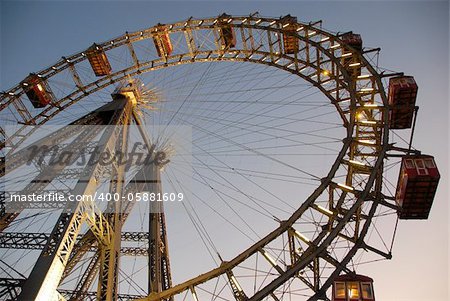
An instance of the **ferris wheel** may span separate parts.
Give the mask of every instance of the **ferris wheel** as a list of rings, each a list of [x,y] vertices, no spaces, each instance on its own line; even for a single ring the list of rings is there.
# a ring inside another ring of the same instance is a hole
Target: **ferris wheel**
[[[0,117],[2,121],[2,202],[0,228],[1,300],[375,300],[371,278],[357,274],[361,265],[390,258],[398,219],[427,219],[440,178],[433,158],[414,149],[411,144],[415,126],[417,85],[412,76],[384,71],[373,62],[380,49],[364,48],[361,36],[352,32],[336,33],[323,29],[321,22],[304,23],[289,15],[278,18],[266,18],[258,15],[234,16],[224,14],[213,18],[188,20],[171,24],[161,24],[92,45],[81,52],[61,58],[56,64],[30,75],[14,87],[3,93],[0,99]],[[74,167],[74,161],[51,163],[52,148],[58,154],[68,150],[81,156],[80,146],[89,153],[96,147],[109,154],[139,150],[154,160],[148,165],[131,164],[128,169],[114,162],[108,168],[97,163]],[[14,196],[35,194],[92,195],[97,193],[120,198],[103,206],[85,200],[61,207],[41,201],[10,207]],[[142,192],[150,192],[154,198],[168,198],[161,202],[141,202]],[[45,150],[39,158],[30,159],[29,154],[40,147]]]

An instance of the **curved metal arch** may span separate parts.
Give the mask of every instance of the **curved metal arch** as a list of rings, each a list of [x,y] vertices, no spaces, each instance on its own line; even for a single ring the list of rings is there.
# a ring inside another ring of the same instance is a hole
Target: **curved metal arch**
[[[81,100],[88,95],[114,83],[125,77],[153,70],[155,65],[159,63],[163,67],[174,65],[175,61],[191,62],[202,61],[196,57],[203,54],[197,51],[190,59],[183,61],[183,57],[189,57],[190,53],[184,53],[168,57],[145,62],[123,69],[85,85],[77,90],[55,102],[54,106],[48,107],[26,122],[26,124],[41,124],[45,123],[61,111]],[[352,82],[346,70],[340,63],[339,59],[319,44],[323,41],[332,41],[334,45],[343,46],[342,41],[337,37],[320,29],[307,24],[297,23],[297,28],[303,29],[306,35],[294,34],[298,39],[317,48],[330,59],[336,68],[336,75],[334,79],[337,91],[346,90],[350,93],[350,99],[354,102],[356,97]],[[276,32],[280,34],[284,32],[279,19],[253,17],[231,17],[230,26],[237,28],[245,27],[270,32]],[[157,33],[158,25],[145,30],[129,33],[103,43],[98,44],[106,51],[131,43],[152,38]],[[185,21],[167,25],[169,34],[189,30],[216,30],[217,17],[208,19],[194,20],[190,19]],[[44,79],[48,79],[62,71],[87,59],[85,52],[80,52],[71,56],[64,57],[56,64],[37,73]],[[309,82],[313,83],[317,87],[335,104],[346,126],[348,122],[336,99],[317,81],[312,80],[313,74],[305,75],[298,70],[287,68],[289,64],[283,65],[273,61],[271,65],[298,75]],[[24,89],[19,85],[2,94],[0,101],[0,111],[25,93]],[[235,50],[228,49],[224,51],[220,49],[207,51],[208,60],[233,60],[237,58],[227,56],[235,54]],[[300,60],[296,57],[288,56],[280,52],[279,58],[290,59],[292,64],[294,58],[296,65],[300,62],[306,66],[318,70],[317,78],[320,76],[320,66],[315,66],[308,62]],[[253,49],[248,51],[242,50],[237,51],[248,55],[241,60],[266,64],[265,60],[251,60],[250,56],[258,52]],[[320,35],[325,37],[318,43],[311,39],[310,32],[314,32],[315,36]],[[359,56],[364,67],[370,65],[360,53],[355,52],[353,55]],[[369,69],[373,77],[379,77],[375,70]],[[218,54],[216,58],[210,58],[211,53]],[[260,52],[273,57],[277,54]],[[144,66],[152,66],[148,68],[141,68]],[[263,22],[269,25],[262,26]],[[341,74],[344,79],[339,79]],[[237,24],[238,20],[242,24]],[[172,60],[172,64],[167,63]],[[345,83],[350,83],[346,87]],[[382,103],[386,103],[385,98]]]
[[[286,67],[295,61],[303,63],[305,67],[309,67],[320,70],[320,66],[314,65],[307,61],[281,53],[268,53],[255,49],[247,50],[243,49],[237,50],[228,49],[224,50],[215,49],[208,51],[197,51],[192,58],[190,53],[183,53],[140,63],[136,65],[120,70],[87,84],[55,102],[56,107],[60,106],[64,109],[82,99],[88,95],[118,81],[127,76],[153,70],[155,65],[166,67],[174,65],[176,61],[192,63],[202,61],[198,56],[207,55],[209,61],[234,60],[238,57],[233,57],[236,52],[246,54],[241,60],[257,63],[266,64],[265,60],[251,60],[250,55],[259,53],[268,56],[278,56],[278,59],[285,59],[290,60],[289,64],[282,65],[272,61],[271,66],[296,74],[320,89],[334,104],[338,102],[319,82],[312,79],[313,74],[305,75],[298,70]],[[334,45],[339,45],[336,50],[341,49],[343,44],[339,38],[325,31],[307,24],[297,23],[298,28],[304,28],[306,36],[295,33],[296,38],[318,49],[329,58],[339,72],[332,79],[343,86],[339,88],[347,90],[350,94],[351,99],[356,99],[355,91],[352,91],[352,85],[347,85],[353,81],[349,76],[347,71],[341,64],[339,58],[321,45],[322,42],[317,42],[311,39],[307,32],[313,32],[317,35],[324,36],[325,42],[332,41]],[[235,28],[250,28],[268,32],[285,33],[280,26],[280,19],[247,17],[232,17],[234,21],[229,24]],[[126,34],[114,39],[98,44],[107,52],[115,48],[147,39],[151,39],[157,32],[158,27],[155,26],[145,30]],[[72,66],[88,59],[84,51],[70,56],[64,57],[54,65],[37,73],[42,79],[48,79]],[[196,20],[189,20],[168,25],[168,33],[186,32],[186,30],[215,30],[217,18]],[[0,111],[26,92],[20,84],[3,93],[0,99]],[[35,125],[38,118],[44,119],[36,124],[44,124],[61,110],[57,110],[50,115],[46,115],[53,107],[48,107],[27,123]],[[364,67],[371,66],[360,53],[354,51],[353,55],[359,56]],[[373,68],[370,72],[372,76],[379,77],[378,73]],[[100,89],[87,90],[94,86]],[[213,52],[217,57],[209,57]],[[265,26],[259,25],[263,23],[270,24]],[[62,104],[69,100],[69,105]],[[233,23],[238,21],[242,24]]]
[[[189,63],[205,61],[237,61],[257,63],[272,66],[296,74],[316,86],[335,104],[339,111],[339,101],[332,97],[328,90],[323,87],[321,82],[312,80],[312,74],[307,75],[303,74],[298,69],[292,69],[287,66],[294,62],[292,57],[282,54],[279,59],[291,60],[289,64],[278,64],[278,62],[252,59],[249,55],[260,55],[264,57],[273,55],[273,53],[255,50],[235,50],[227,49],[226,51],[214,50],[203,52],[199,52],[192,58],[186,53],[141,63],[116,72],[84,86],[58,101],[58,104],[62,104],[64,100],[72,100],[61,106],[60,112],[90,94],[102,89],[126,77],[157,69]],[[296,33],[297,38],[319,49],[330,58],[340,72],[333,80],[342,84],[342,88],[349,92],[351,101],[350,110],[350,117],[347,124],[347,137],[341,150],[327,177],[313,193],[291,217],[288,221],[284,222],[276,229],[255,245],[220,267],[206,274],[196,277],[197,281],[191,280],[151,298],[153,300],[166,297],[188,289],[193,285],[200,283],[200,278],[208,280],[231,269],[264,246],[269,242],[283,234],[310,206],[320,194],[330,186],[335,173],[342,163],[345,154],[352,142],[355,120],[355,109],[358,100],[353,81],[341,63],[340,58],[333,55],[318,43]],[[341,225],[345,225],[357,208],[365,199],[373,185],[378,171],[380,172],[386,149],[388,133],[386,118],[387,114],[383,114],[383,143],[379,146],[382,148],[373,170],[372,175],[357,201],[347,213]],[[105,51],[144,39],[152,39],[156,26],[146,30],[125,35],[101,44],[105,47]],[[46,79],[68,68],[70,64],[76,64],[87,59],[82,52],[64,59],[53,66],[38,73]],[[298,270],[327,247],[326,241],[332,241],[339,231],[336,227],[333,236],[329,235],[326,239],[326,230],[317,236],[318,242],[322,241],[322,248],[318,248],[298,264],[296,270]],[[169,33],[183,31],[187,29],[215,29],[214,25],[201,25],[217,19],[189,20],[188,22],[201,23],[197,28],[187,27],[186,23],[181,22],[170,25]],[[251,23],[260,20],[257,24],[247,24],[243,27],[273,32],[284,33],[281,28],[257,25],[262,22],[271,23],[280,19],[274,19],[246,17]],[[353,53],[359,56],[363,67],[367,68],[375,79],[376,87],[383,87],[380,76],[360,53]],[[306,24],[297,23],[298,25],[319,32],[330,40],[341,43],[340,39],[330,34]],[[19,86],[9,90],[6,94],[18,98],[25,91]],[[297,58],[297,62],[301,62],[307,67],[320,70],[320,67]],[[383,89],[377,89],[384,106],[388,103]],[[363,231],[367,232],[373,213],[364,225]],[[45,118],[42,123],[46,122],[60,111],[56,111]],[[360,244],[356,244],[348,254],[349,255],[360,248]],[[37,116],[44,116],[52,108],[48,108]],[[262,290],[259,294],[252,298],[256,299],[265,294]],[[232,22],[231,25],[236,28],[242,28]],[[244,21],[244,17],[240,17],[234,20]],[[3,96],[1,106],[5,105]],[[289,272],[294,274],[294,267]],[[339,274],[340,270],[336,269],[335,273]],[[245,57],[238,57],[243,53]],[[363,240],[364,235],[358,239]],[[201,58],[204,54],[207,58]],[[86,90],[92,86],[92,90]],[[140,38],[135,38],[137,34]],[[330,281],[331,276],[326,284]]]

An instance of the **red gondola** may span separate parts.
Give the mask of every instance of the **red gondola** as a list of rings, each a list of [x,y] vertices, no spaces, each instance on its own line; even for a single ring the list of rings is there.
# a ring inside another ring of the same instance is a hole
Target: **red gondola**
[[[333,283],[332,290],[332,301],[375,301],[375,298],[373,288],[373,279],[369,277],[361,275],[353,274],[346,274],[337,277]]]
[[[284,31],[283,32],[283,38],[284,52],[287,54],[294,54],[298,52],[299,50],[299,41],[295,35],[296,31],[296,28],[297,18],[290,15],[285,16],[280,19]]]
[[[218,24],[220,28],[220,32],[219,30],[220,36],[221,48],[223,49],[232,48],[236,46],[236,39],[235,35],[234,30],[230,23],[232,19],[231,20],[231,16],[226,14],[222,14],[218,19]]]
[[[153,36],[153,40],[159,57],[163,57],[170,56],[173,50],[173,48],[170,37],[168,30],[167,32],[167,27],[163,24],[158,23],[160,24],[157,25],[157,30]]]
[[[411,128],[412,124],[413,116],[418,88],[417,84],[412,76],[402,76],[398,77],[394,77],[389,79],[389,90],[388,97],[391,108],[389,114],[389,127],[392,129],[402,129]]]
[[[398,214],[400,219],[427,219],[432,205],[435,194],[440,178],[439,172],[433,157],[428,155],[411,155],[403,157],[397,186],[396,197],[396,202],[400,208]]]
[[[348,46],[361,53],[363,46],[361,35],[358,34],[348,33],[342,36],[341,39],[344,44],[343,46],[341,62],[346,68],[352,77],[355,77],[361,75],[361,62],[360,57],[352,53],[352,50]]]
[[[111,67],[108,59],[102,47],[94,43],[93,45],[86,50],[86,55],[93,70],[96,76],[105,76],[110,74],[111,72]]]
[[[22,84],[24,88],[26,94],[32,104],[34,108],[41,108],[47,106],[53,99],[53,95],[46,81],[42,78],[37,75],[32,73],[24,80]]]

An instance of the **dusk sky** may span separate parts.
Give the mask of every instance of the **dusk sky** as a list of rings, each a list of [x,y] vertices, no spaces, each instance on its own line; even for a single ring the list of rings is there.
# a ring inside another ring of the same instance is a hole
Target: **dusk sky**
[[[449,296],[449,196],[448,176],[449,166],[448,155],[449,123],[449,1],[276,1],[126,1],[1,1],[0,3],[0,90],[7,90],[21,81],[31,72],[40,70],[53,64],[63,56],[72,54],[85,49],[93,43],[108,40],[124,33],[147,28],[159,23],[169,23],[187,19],[191,16],[197,18],[217,16],[225,12],[232,15],[246,15],[257,11],[263,16],[277,17],[288,14],[295,16],[302,22],[323,20],[323,28],[335,32],[353,31],[362,35],[365,47],[381,48],[378,64],[385,69],[414,76],[419,88],[417,103],[420,107],[413,146],[424,153],[435,156],[441,175],[440,184],[429,219],[424,221],[400,221],[393,251],[393,259],[362,266],[359,272],[372,277],[375,282],[375,294],[378,301],[447,301]]]

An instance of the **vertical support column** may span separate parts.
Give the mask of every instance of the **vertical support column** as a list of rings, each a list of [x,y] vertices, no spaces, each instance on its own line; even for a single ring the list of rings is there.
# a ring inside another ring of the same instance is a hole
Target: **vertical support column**
[[[148,271],[149,279],[148,287],[149,289],[149,294],[154,293],[158,293],[171,287],[171,277],[169,256],[167,234],[166,230],[164,209],[162,202],[152,201],[149,205],[149,259]],[[154,195],[157,200],[162,193],[161,178],[160,172],[162,167],[157,162],[153,162],[151,171],[149,175],[150,177],[147,184],[147,192]]]
[[[109,223],[113,231],[112,240],[110,245],[100,246],[100,277],[98,285],[98,290],[97,299],[111,301],[117,299],[118,281],[118,271],[119,257],[121,242],[121,234],[122,224],[120,218],[123,209],[122,194],[124,190],[125,174],[125,164],[116,164],[119,162],[114,162],[111,167],[112,171],[111,174],[109,191],[112,195],[119,194],[119,201],[109,202],[108,207],[109,212],[106,215]],[[126,154],[128,149],[129,125],[133,108],[130,100],[125,107],[121,124],[121,126],[117,127],[118,135],[114,149],[119,150],[122,154]]]

